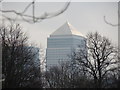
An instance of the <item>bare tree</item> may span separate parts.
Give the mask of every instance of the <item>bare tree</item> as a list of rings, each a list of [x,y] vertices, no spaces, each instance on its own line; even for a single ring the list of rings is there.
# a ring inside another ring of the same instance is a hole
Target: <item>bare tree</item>
[[[117,69],[118,69],[117,65],[118,61],[117,54],[118,56],[117,50],[112,44],[109,39],[106,39],[108,38],[101,36],[99,33],[95,32],[97,33],[92,34],[94,33],[89,33],[87,36],[87,46],[86,44],[87,54],[84,49],[79,49],[79,51],[75,52],[74,56],[74,60],[78,62],[75,64],[79,65],[79,66],[84,68],[84,72],[86,72],[88,76],[88,77],[92,77],[94,81],[94,84],[96,88],[100,88],[104,87],[105,81],[105,79],[109,73],[110,73],[116,70]],[[109,82],[110,84],[110,81]]]
[[[41,67],[37,66],[38,67],[37,69],[34,63],[35,58],[36,60],[36,53],[39,53],[37,52],[38,51],[34,52],[34,48],[29,45],[28,44],[28,38],[22,31],[21,26],[20,28],[19,24],[14,24],[11,26],[6,26],[8,27],[2,26],[0,29],[0,37],[2,41],[1,40],[0,42],[2,42],[2,72],[4,80],[2,83],[3,84],[3,88],[10,88],[27,87],[35,87],[36,85],[36,89],[38,87],[42,87],[41,81],[41,77],[40,68]]]

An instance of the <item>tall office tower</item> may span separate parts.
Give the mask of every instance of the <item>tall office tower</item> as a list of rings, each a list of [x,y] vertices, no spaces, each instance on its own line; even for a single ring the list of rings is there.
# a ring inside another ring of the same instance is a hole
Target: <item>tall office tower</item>
[[[55,66],[59,64],[60,61],[66,61],[70,60],[69,55],[71,55],[73,49],[77,49],[78,48],[78,44],[79,45],[84,48],[85,48],[86,40],[86,39],[81,33],[76,30],[67,22],[64,24],[54,32],[47,38],[47,44],[46,55],[46,59],[47,63],[46,64],[48,69],[51,66]]]

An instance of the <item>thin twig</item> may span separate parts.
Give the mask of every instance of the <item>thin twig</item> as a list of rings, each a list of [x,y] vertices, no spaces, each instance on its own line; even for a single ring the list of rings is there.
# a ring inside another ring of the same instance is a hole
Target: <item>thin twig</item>
[[[66,2],[65,6],[61,9],[55,12],[48,13],[46,12],[44,13],[40,16],[36,17],[35,14],[35,0],[32,1],[34,2],[29,3],[22,12],[18,12],[15,10],[0,10],[0,12],[2,12],[4,14],[8,13],[12,13],[18,16],[20,16],[23,21],[30,23],[35,23],[43,21],[41,20],[52,18],[57,16],[61,14],[66,11],[68,7],[70,4],[70,2]],[[24,14],[30,7],[32,4],[32,15],[30,15]],[[8,17],[7,19],[7,16],[3,17],[6,18],[8,21],[8,18],[10,19],[9,20],[13,20],[15,19],[11,18]]]
[[[112,24],[112,23],[107,21],[106,18],[106,16],[104,16],[104,20],[106,24],[113,26],[113,27],[120,26],[120,24]]]

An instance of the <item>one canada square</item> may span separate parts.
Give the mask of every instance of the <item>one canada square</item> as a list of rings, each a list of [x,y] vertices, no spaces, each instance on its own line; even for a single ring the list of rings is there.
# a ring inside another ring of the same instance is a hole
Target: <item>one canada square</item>
[[[67,61],[71,59],[69,59],[69,55],[71,55],[71,54],[73,50],[73,49],[77,49],[78,47],[78,45],[85,47],[86,42],[86,38],[71,25],[67,22],[65,23],[50,35],[47,39],[47,45],[46,54],[47,68],[50,68],[48,67],[59,65],[59,62],[62,61]]]

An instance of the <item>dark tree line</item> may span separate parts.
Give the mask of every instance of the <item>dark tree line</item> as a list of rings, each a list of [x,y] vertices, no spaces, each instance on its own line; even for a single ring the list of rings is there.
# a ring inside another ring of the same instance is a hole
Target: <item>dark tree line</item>
[[[54,66],[52,67],[45,73],[46,85],[47,88],[91,88],[92,83],[84,73],[82,73],[82,71],[78,70],[78,68],[72,66],[74,65],[70,63],[72,62],[63,62],[59,64],[61,65],[59,66]]]
[[[34,52],[34,48],[29,45],[28,44],[28,37],[23,33],[21,28],[19,24],[14,24],[10,26],[2,26],[0,29],[0,36],[2,44],[2,72],[4,81],[2,83],[2,88],[11,88],[28,87],[42,87],[41,84],[41,79],[40,66],[35,67],[34,61],[38,52]]]

